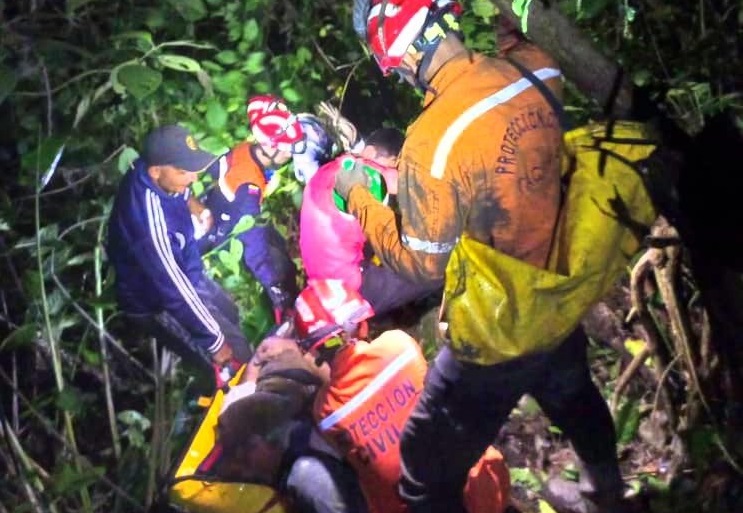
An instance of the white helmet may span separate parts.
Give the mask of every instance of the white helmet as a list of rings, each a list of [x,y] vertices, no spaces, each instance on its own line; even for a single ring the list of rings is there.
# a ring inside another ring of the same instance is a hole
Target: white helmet
[[[326,127],[317,116],[307,113],[299,113],[297,118],[306,137],[306,147],[304,151],[293,156],[293,165],[296,178],[302,183],[306,183],[317,171],[321,166],[330,160],[336,148],[333,140],[330,136]]]

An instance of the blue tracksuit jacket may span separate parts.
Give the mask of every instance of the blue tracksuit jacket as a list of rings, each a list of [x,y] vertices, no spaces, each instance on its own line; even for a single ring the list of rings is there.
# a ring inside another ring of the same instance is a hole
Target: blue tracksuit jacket
[[[218,351],[224,342],[224,337],[218,324],[197,294],[195,287],[204,276],[204,270],[193,232],[193,226],[186,201],[189,193],[174,195],[166,193],[153,183],[147,172],[147,164],[140,158],[127,173],[121,182],[111,213],[108,226],[107,255],[115,270],[117,299],[122,310],[136,314],[168,312],[189,331],[195,343],[212,354]]]

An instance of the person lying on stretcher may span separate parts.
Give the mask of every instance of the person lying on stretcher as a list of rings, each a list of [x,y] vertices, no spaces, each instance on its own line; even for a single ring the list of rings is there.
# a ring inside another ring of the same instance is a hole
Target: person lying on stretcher
[[[311,405],[317,390],[327,378],[327,369],[322,370],[302,356],[294,340],[270,336],[263,341],[244,373],[244,382],[232,388],[225,397],[217,426],[217,438],[222,454],[219,463],[211,470],[221,478],[241,482],[265,484],[276,488],[285,500],[290,511],[298,513],[366,513],[367,509],[354,471],[334,449],[324,441],[315,427],[311,417]]]
[[[350,511],[378,513],[405,513],[408,509],[396,490],[400,469],[399,436],[423,386],[427,364],[417,343],[401,330],[387,331],[372,342],[356,339],[357,325],[371,315],[370,307],[357,291],[348,288],[337,280],[309,280],[309,285],[299,296],[295,305],[295,321],[300,339],[270,337],[261,344],[246,374],[247,381],[227,393],[217,428],[218,438],[228,456],[217,471],[246,481],[270,484],[289,496],[297,511]],[[469,513],[501,513],[509,503],[510,485],[507,468],[500,453],[491,447],[473,468],[464,491]],[[311,411],[317,426],[306,421]],[[352,466],[358,476],[357,480],[343,458]],[[351,500],[355,490],[357,501]],[[319,369],[313,361],[322,363]]]

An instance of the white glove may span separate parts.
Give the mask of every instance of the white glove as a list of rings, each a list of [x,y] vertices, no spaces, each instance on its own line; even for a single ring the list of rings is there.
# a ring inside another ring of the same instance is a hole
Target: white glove
[[[191,218],[194,229],[194,237],[197,241],[204,236],[211,228],[213,226],[214,222],[210,209],[204,209],[197,218],[196,214],[191,214]]]
[[[325,117],[330,125],[336,133],[341,144],[344,152],[350,152],[358,142],[359,138],[358,131],[354,125],[348,119],[341,115],[339,109],[327,102],[323,101],[318,104],[318,111],[321,116]]]

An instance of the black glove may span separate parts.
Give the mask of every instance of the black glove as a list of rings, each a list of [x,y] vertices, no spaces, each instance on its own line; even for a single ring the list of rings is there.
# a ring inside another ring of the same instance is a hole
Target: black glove
[[[362,185],[368,188],[370,179],[368,175],[363,168],[363,164],[359,161],[357,161],[352,169],[348,170],[341,170],[337,172],[335,178],[334,189],[344,200],[348,200],[349,195],[352,188],[357,185]]]

